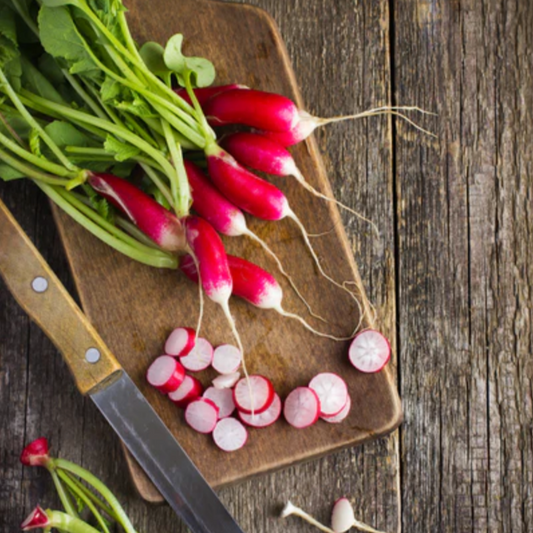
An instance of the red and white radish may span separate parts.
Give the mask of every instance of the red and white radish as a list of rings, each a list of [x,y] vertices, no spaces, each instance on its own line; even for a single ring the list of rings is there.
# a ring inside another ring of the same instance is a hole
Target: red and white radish
[[[248,433],[243,424],[234,418],[225,418],[220,420],[219,420],[213,432],[213,439],[216,445],[222,450],[228,452],[236,451],[244,446],[248,437]]]
[[[214,350],[212,363],[212,367],[220,374],[234,374],[239,368],[242,361],[242,352],[236,347],[229,344],[224,344],[219,346]]]
[[[182,383],[185,377],[185,370],[181,363],[174,358],[168,355],[162,355],[155,359],[148,369],[146,375],[148,383],[158,389],[161,393],[166,394],[176,391]]]
[[[185,411],[185,420],[193,429],[200,433],[206,434],[210,433],[214,430],[218,420],[219,409],[213,401],[205,398],[198,398],[189,403]]]
[[[196,378],[186,374],[183,381],[178,389],[168,395],[169,399],[175,403],[178,407],[183,408],[187,407],[189,403],[201,396],[203,392],[203,387],[200,381]]]
[[[320,418],[324,421],[330,423],[339,423],[345,420],[349,414],[351,407],[352,402],[350,396],[348,396],[347,402],[341,411],[337,415],[331,416],[321,416]]]
[[[22,522],[20,526],[21,530],[26,531],[39,528],[45,530],[50,531],[51,526],[58,526],[58,524],[51,521],[46,512],[46,511],[39,506],[36,506],[32,511],[28,517]]]
[[[45,437],[41,437],[34,440],[25,446],[20,456],[20,462],[26,466],[46,466],[50,458],[48,441]]]
[[[194,329],[187,327],[181,327],[173,330],[165,342],[165,353],[175,357],[182,357],[187,355],[191,351],[195,344],[196,340],[196,333]]]
[[[261,413],[248,414],[238,411],[239,418],[246,424],[255,428],[264,428],[270,426],[279,419],[282,409],[282,403],[278,394],[274,394],[274,399],[270,407],[265,411]]]
[[[210,98],[218,94],[229,90],[248,89],[248,86],[237,84],[226,84],[228,85],[212,86],[208,87],[196,88],[193,91],[199,104],[204,107]],[[175,92],[190,105],[193,105],[189,95],[188,94],[186,88],[179,87],[181,88],[175,89]]]
[[[286,420],[289,424],[298,429],[304,429],[314,424],[318,420],[320,411],[320,402],[316,393],[311,389],[307,387],[296,387],[287,397],[284,403],[283,413]]]
[[[275,392],[272,383],[266,377],[259,375],[251,375],[248,379],[244,378],[238,381],[233,391],[235,404],[238,410],[245,413],[252,414],[250,413],[258,414],[267,410],[271,405],[274,399]]]
[[[353,366],[360,371],[366,373],[373,373],[378,372],[386,365],[390,358],[391,354],[390,342],[378,331],[369,329],[361,332],[354,338],[349,348],[349,359]]]
[[[220,389],[232,389],[239,380],[240,378],[240,372],[236,372],[234,373],[225,375],[221,375],[212,380],[212,384],[215,388]]]
[[[345,406],[348,400],[348,391],[346,383],[341,377],[333,373],[325,372],[327,373],[320,373],[311,380],[308,386],[316,393],[320,401],[320,411],[319,416],[334,416],[340,413]]]
[[[231,389],[218,389],[213,386],[206,389],[203,395],[203,398],[206,398],[214,402],[217,406],[219,410],[219,415],[218,415],[220,419],[228,417],[232,414],[236,407],[233,398],[233,393]]]
[[[178,218],[170,211],[166,209],[149,196],[126,180],[112,175],[102,173],[89,175],[88,181],[92,188],[116,207],[123,213],[145,234],[163,249],[173,252],[183,251],[186,245],[184,228]]]
[[[213,347],[205,338],[198,338],[192,350],[185,356],[180,358],[181,363],[185,369],[191,372],[198,372],[206,369],[211,365],[213,358]]]

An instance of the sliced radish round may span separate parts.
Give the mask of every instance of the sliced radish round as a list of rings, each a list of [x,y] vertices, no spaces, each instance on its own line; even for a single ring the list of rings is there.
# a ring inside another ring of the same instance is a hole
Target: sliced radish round
[[[178,407],[185,408],[192,401],[198,398],[202,395],[203,389],[202,385],[198,379],[189,375],[185,375],[183,382],[177,390],[169,394],[169,399],[175,403]]]
[[[188,355],[180,358],[180,361],[187,371],[196,372],[209,368],[213,359],[213,349],[211,344],[204,338],[198,338],[195,345]]]
[[[243,447],[246,442],[249,434],[243,424],[234,418],[224,418],[218,422],[213,432],[213,438],[216,445],[224,451],[229,452],[237,450]]]
[[[353,527],[355,522],[355,518],[352,505],[347,498],[344,497],[337,500],[333,506],[331,518],[331,528],[336,533],[345,533]]]
[[[210,387],[204,391],[203,397],[212,400],[216,404],[219,409],[219,418],[222,419],[227,417],[231,415],[235,409],[235,404],[233,398],[233,391],[230,389],[218,389],[214,387]]]
[[[347,402],[343,409],[335,416],[321,416],[321,419],[329,423],[339,423],[346,419],[350,411],[351,407],[351,399],[349,395],[347,401]]]
[[[386,365],[390,358],[391,352],[389,341],[379,332],[375,330],[365,330],[357,335],[353,340],[349,348],[349,359],[353,366],[360,371],[366,373],[374,373],[379,371]]]
[[[255,413],[253,415],[244,413],[239,411],[238,414],[240,419],[246,424],[252,427],[259,428],[264,428],[270,426],[279,419],[282,409],[282,403],[278,394],[275,394],[274,399],[270,407],[265,411],[259,414]]]
[[[348,390],[345,381],[337,375],[333,373],[320,373],[311,380],[308,386],[316,393],[320,401],[321,410],[320,411],[320,416],[335,416],[343,409],[346,404],[348,397]]]
[[[172,356],[179,357],[186,356],[191,351],[195,344],[196,337],[196,333],[194,329],[187,327],[181,327],[173,330],[167,339],[165,345],[165,353]]]
[[[242,361],[242,352],[236,347],[229,344],[219,345],[214,351],[212,365],[212,366],[219,374],[231,374],[236,372],[239,368]]]
[[[283,412],[285,418],[289,424],[296,428],[301,429],[311,426],[318,420],[320,411],[320,401],[316,393],[311,389],[307,387],[298,387],[291,392],[285,400]]]
[[[205,434],[210,433],[214,430],[218,420],[218,408],[213,401],[205,398],[197,398],[188,405],[185,411],[185,420],[197,432]]]
[[[225,375],[221,375],[216,378],[212,381],[213,386],[218,389],[229,389],[233,388],[235,384],[239,381],[240,377],[239,371],[234,373]]]
[[[185,375],[184,367],[178,361],[172,357],[167,355],[163,355],[156,358],[147,370],[146,376],[148,383],[158,389],[161,393],[166,394],[177,390],[183,382]]]
[[[250,414],[253,408],[254,414],[258,414],[267,410],[273,402],[275,392],[272,384],[266,377],[259,375],[250,375],[249,379],[245,378],[240,379],[235,386],[234,391],[234,401],[239,411]]]

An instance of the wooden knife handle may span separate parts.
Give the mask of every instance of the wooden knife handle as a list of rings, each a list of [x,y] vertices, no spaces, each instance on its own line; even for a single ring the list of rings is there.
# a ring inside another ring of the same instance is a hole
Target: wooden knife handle
[[[0,274],[17,301],[29,315],[42,329],[62,353],[74,377],[78,388],[82,394],[89,393],[113,375],[121,370],[121,366],[106,346],[96,331],[9,211],[0,199]]]

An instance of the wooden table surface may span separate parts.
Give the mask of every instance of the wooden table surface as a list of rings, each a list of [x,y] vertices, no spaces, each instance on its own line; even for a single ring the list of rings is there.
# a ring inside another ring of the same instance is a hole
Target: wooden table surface
[[[281,520],[276,517],[288,498],[327,522],[332,502],[342,495],[350,496],[359,518],[385,531],[533,532],[533,251],[533,151],[530,146],[533,129],[533,9],[527,0],[480,1],[350,0],[252,0],[275,16],[285,40],[309,111],[325,116],[354,112],[389,103],[416,104],[439,115],[421,120],[438,138],[426,137],[400,121],[392,124],[385,118],[338,124],[316,133],[337,196],[374,221],[381,231],[379,240],[366,225],[348,214],[344,218],[366,288],[379,313],[382,327],[395,344],[394,366],[406,416],[402,427],[388,438],[222,490],[219,494],[247,533],[305,532],[313,529],[298,519]],[[57,453],[84,465],[111,484],[141,533],[186,531],[168,508],[145,505],[132,489],[119,443],[90,401],[81,398],[57,352],[0,284],[0,531],[13,531],[36,503],[56,506],[51,481],[44,471],[22,468],[17,457],[25,441],[47,434]],[[0,194],[68,288],[74,289],[46,200],[28,183],[0,184]]]

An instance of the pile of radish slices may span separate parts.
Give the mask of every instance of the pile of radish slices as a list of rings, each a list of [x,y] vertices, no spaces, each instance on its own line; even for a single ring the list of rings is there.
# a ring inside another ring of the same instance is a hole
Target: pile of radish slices
[[[192,328],[182,327],[172,331],[165,344],[165,354],[156,358],[147,370],[146,378],[149,383],[185,411],[185,419],[188,425],[199,433],[212,434],[215,444],[222,450],[228,452],[238,450],[246,444],[248,437],[247,427],[265,428],[275,423],[283,413],[285,420],[292,426],[299,429],[310,427],[320,419],[328,423],[341,423],[348,415],[351,408],[351,400],[346,382],[339,375],[329,372],[320,373],[313,377],[307,386],[300,386],[291,391],[283,402],[269,379],[261,375],[241,376],[239,371],[242,361],[242,353],[234,345],[224,344],[214,348],[208,340],[198,337]],[[348,355],[353,366],[363,373],[374,373],[382,369],[390,358],[390,345],[382,334],[374,330],[365,330],[357,335],[351,343]],[[205,370],[212,367],[218,374],[209,387],[205,389],[198,378],[189,374]]]

